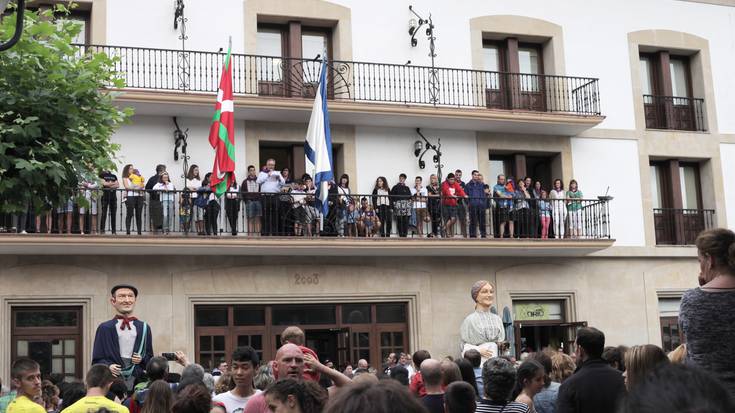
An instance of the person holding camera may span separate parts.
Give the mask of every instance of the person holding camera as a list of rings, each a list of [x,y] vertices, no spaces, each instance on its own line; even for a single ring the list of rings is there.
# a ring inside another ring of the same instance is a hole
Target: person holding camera
[[[281,187],[285,184],[285,180],[279,171],[275,171],[276,162],[272,158],[267,160],[266,164],[259,173],[256,182],[260,187],[262,197],[261,200],[263,208],[262,236],[272,236],[277,235],[278,229],[278,203],[279,199],[278,195],[281,191]]]

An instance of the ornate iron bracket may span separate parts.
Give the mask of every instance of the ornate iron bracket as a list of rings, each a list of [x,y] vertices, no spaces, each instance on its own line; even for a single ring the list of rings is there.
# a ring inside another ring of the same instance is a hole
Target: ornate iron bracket
[[[185,44],[188,39],[186,32],[186,24],[188,20],[184,14],[185,5],[183,0],[176,0],[175,6],[174,23],[174,29],[180,31],[178,38],[181,42],[181,50],[177,55],[177,62],[179,86],[185,92],[190,86],[190,71],[189,54],[186,50]]]
[[[24,20],[25,4],[25,0],[18,0],[17,9],[16,25],[14,33],[10,40],[4,43],[0,43],[0,51],[3,51],[9,49],[15,45],[20,39],[23,29]],[[5,10],[5,6],[7,6],[8,0],[0,0],[0,14]]]

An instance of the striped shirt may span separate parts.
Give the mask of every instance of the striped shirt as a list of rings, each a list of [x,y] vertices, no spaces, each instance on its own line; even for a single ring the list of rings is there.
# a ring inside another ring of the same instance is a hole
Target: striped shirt
[[[476,413],[529,413],[530,409],[529,406],[519,402],[511,401],[506,404],[502,404],[496,403],[486,399],[481,399],[477,404]]]

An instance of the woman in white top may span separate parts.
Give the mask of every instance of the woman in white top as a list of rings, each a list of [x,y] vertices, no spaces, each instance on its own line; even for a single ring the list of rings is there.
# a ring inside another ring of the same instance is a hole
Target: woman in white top
[[[418,175],[415,179],[415,183],[414,187],[411,187],[411,193],[414,200],[413,205],[415,216],[415,220],[414,225],[417,229],[419,237],[423,237],[424,233],[424,225],[430,221],[427,208],[427,201],[428,191],[422,184],[422,177]]]
[[[565,235],[565,223],[567,215],[566,199],[566,195],[564,190],[562,181],[559,179],[554,179],[553,187],[549,195],[552,208],[552,226],[555,238],[559,239],[563,239]]]
[[[192,205],[192,213],[190,219],[196,222],[196,228],[198,235],[204,235],[204,228],[203,215],[206,208],[197,206],[198,191],[202,184],[199,172],[199,167],[195,164],[191,165],[187,174],[185,183],[186,187],[192,193],[190,194]]]
[[[159,177],[159,181],[152,189],[156,191],[161,191],[160,198],[163,210],[163,221],[162,226],[164,234],[168,235],[170,233],[171,225],[171,221],[174,217],[175,193],[175,186],[170,180],[170,178],[167,172],[163,172]]]
[[[337,188],[338,196],[338,223],[337,227],[339,236],[342,237],[345,235],[345,225],[347,217],[347,213],[349,205],[352,201],[350,197],[349,178],[348,174],[343,174],[340,178]]]

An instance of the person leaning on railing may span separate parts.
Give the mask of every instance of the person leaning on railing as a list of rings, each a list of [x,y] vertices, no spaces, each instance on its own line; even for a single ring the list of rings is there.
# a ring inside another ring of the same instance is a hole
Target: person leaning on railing
[[[232,236],[236,236],[238,232],[238,217],[240,209],[240,196],[237,182],[234,180],[227,190],[225,196],[225,210]]]
[[[427,236],[432,237],[438,237],[442,226],[441,213],[441,188],[439,184],[437,174],[430,174],[430,184],[426,187],[427,195],[427,207],[431,222],[431,233]]]
[[[199,235],[204,235],[203,220],[203,214],[206,203],[203,207],[198,206],[197,201],[199,196],[198,191],[202,184],[200,176],[199,167],[195,164],[190,166],[186,176],[185,186],[190,192],[192,206],[190,220],[195,222],[197,233]]]
[[[446,223],[446,237],[453,237],[454,233],[454,225],[457,221],[458,215],[458,200],[461,198],[466,198],[467,196],[463,189],[455,179],[455,175],[453,173],[449,173],[446,180],[442,184],[442,203],[444,219]]]
[[[517,184],[517,188],[514,195],[515,200],[514,221],[518,224],[516,225],[517,233],[519,238],[526,238],[530,237],[530,231],[531,227],[530,223],[531,217],[531,212],[529,203],[531,196],[525,184],[525,180],[519,180]]]
[[[505,234],[506,224],[507,222],[509,231],[511,237],[513,236],[514,228],[513,221],[511,216],[512,202],[513,195],[506,190],[506,178],[504,174],[499,174],[497,177],[497,183],[493,187],[493,193],[492,193],[496,206],[496,220],[498,224],[498,231],[495,236],[499,238],[504,238]]]
[[[381,176],[376,179],[374,188],[372,192],[372,205],[378,216],[382,224],[380,230],[381,237],[390,237],[392,228],[392,219],[391,202],[388,183],[385,177]]]
[[[245,203],[247,223],[247,231],[248,235],[255,236],[260,235],[261,229],[262,205],[260,201],[260,186],[257,182],[256,168],[252,165],[248,165],[248,174],[242,182],[240,186],[240,191],[242,195],[242,198]]]
[[[469,198],[469,238],[477,238],[478,226],[481,239],[486,237],[486,227],[485,210],[487,206],[487,202],[485,190],[485,185],[480,179],[480,173],[476,169],[471,172],[472,178],[465,186],[464,190]]]
[[[548,195],[547,191],[542,189],[540,192],[540,198],[537,202],[538,213],[541,225],[541,239],[548,239],[549,228],[551,220],[552,207],[550,202],[548,199]]]
[[[117,190],[119,187],[118,177],[111,171],[105,170],[100,173],[99,177],[102,181],[103,192],[102,190],[101,204],[100,229],[100,233],[104,234],[106,230],[106,222],[108,211],[110,215],[110,229],[112,234],[116,235],[116,223],[117,201]]]
[[[133,216],[135,216],[136,228],[139,236],[142,234],[142,211],[144,200],[143,192],[145,179],[140,174],[138,170],[134,168],[132,164],[129,164],[124,167],[122,175],[123,177],[123,185],[127,191],[125,194],[126,214],[126,233],[130,236]]]
[[[413,199],[413,225],[417,230],[419,237],[423,237],[424,233],[424,225],[431,221],[427,211],[427,199],[428,193],[426,188],[422,184],[422,176],[417,176],[414,181],[414,186],[410,188]]]
[[[216,236],[219,235],[218,230],[218,219],[220,211],[219,198],[215,190],[211,186],[211,178],[212,172],[206,174],[199,192],[199,197],[206,199],[204,218],[205,231],[206,235],[212,235]]]
[[[86,172],[81,175],[81,187],[82,195],[87,203],[87,207],[80,205],[79,210],[79,226],[80,232],[83,236],[85,223],[84,216],[88,209],[90,214],[90,226],[89,233],[97,235],[98,193],[97,189],[101,186],[98,180],[93,174]]]
[[[568,199],[567,204],[567,209],[569,213],[569,218],[570,236],[573,238],[580,238],[583,234],[583,215],[582,210],[583,206],[581,201],[576,201],[573,199],[583,199],[583,192],[578,188],[578,184],[576,180],[572,179],[569,184],[569,189],[566,194]]]
[[[158,181],[152,188],[158,197],[161,204],[162,214],[162,220],[161,224],[162,230],[165,235],[169,235],[172,225],[172,220],[175,215],[175,210],[174,210],[176,194],[175,193],[176,188],[170,180],[169,174],[164,171],[158,176]]]
[[[555,179],[553,183],[553,188],[551,191],[549,196],[552,208],[552,226],[555,238],[562,239],[565,237],[565,224],[567,216],[566,197],[566,193],[564,190],[563,182],[559,179]]]
[[[390,192],[392,198],[394,214],[395,214],[399,237],[407,237],[410,217],[411,213],[411,193],[410,189],[405,182],[407,178],[406,174],[402,173],[399,176],[399,182],[393,186]]]

